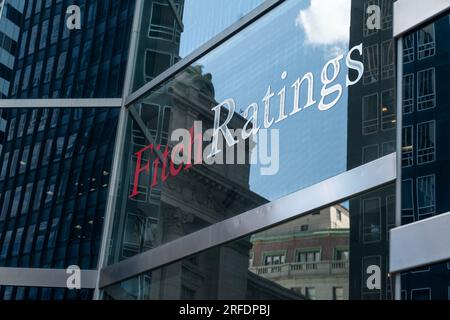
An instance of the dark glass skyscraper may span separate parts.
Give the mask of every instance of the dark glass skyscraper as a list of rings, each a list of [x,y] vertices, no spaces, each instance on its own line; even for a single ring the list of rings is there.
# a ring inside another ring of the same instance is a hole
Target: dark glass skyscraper
[[[396,141],[395,58],[395,44],[392,31],[393,23],[393,0],[352,0],[352,17],[350,33],[350,47],[363,44],[364,73],[360,82],[349,90],[347,154],[347,169],[352,169],[381,157],[396,152]],[[391,284],[387,274],[389,239],[389,229],[395,226],[395,187],[391,186],[365,195],[361,199],[350,201],[350,287],[349,291],[350,299],[373,299],[378,300],[392,297]],[[374,290],[367,289],[366,282],[369,276],[366,271],[371,266],[376,266],[380,268],[381,274],[381,288]],[[367,22],[371,16],[369,6],[377,5],[381,11],[379,28],[370,29]]]
[[[450,98],[447,78],[450,71],[450,47],[448,39],[450,39],[450,20],[447,14],[416,30],[411,31],[403,39],[403,91],[402,112],[403,116],[402,171],[402,224],[407,224],[445,213],[450,211],[450,203],[448,195],[450,174],[449,167],[450,155],[447,148],[450,124]],[[410,300],[448,299],[450,292],[450,263],[442,263],[402,273],[402,299]]]
[[[95,269],[97,266],[117,122],[119,113],[117,109],[96,108],[65,109],[61,108],[3,110],[5,121],[5,135],[3,148],[0,158],[1,167],[0,176],[1,209],[0,222],[0,266],[46,268],[65,268],[69,265],[77,265],[84,269]],[[12,85],[9,89],[8,98],[121,98],[135,1],[124,0],[80,1],[83,26],[82,30],[70,30],[66,27],[67,9],[74,1],[24,1],[23,14],[18,11],[14,12],[14,19],[21,31],[15,50],[11,52],[16,58],[12,73]],[[92,294],[88,291],[70,291],[54,289],[21,288],[3,287],[0,291],[0,296],[7,299],[62,298],[87,298]],[[13,11],[7,3],[8,12]]]

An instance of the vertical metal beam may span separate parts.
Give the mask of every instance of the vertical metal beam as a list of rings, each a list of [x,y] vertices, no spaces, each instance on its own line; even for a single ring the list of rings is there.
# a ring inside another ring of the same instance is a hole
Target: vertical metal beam
[[[103,228],[102,239],[99,256],[98,271],[106,266],[110,247],[110,239],[112,231],[115,210],[119,186],[118,181],[120,174],[122,152],[125,142],[126,131],[128,119],[128,112],[125,106],[125,98],[131,93],[134,76],[138,41],[144,0],[136,0],[135,5],[134,17],[130,40],[128,58],[123,90],[122,104],[122,108],[120,113],[113,158],[108,198]],[[100,276],[98,275],[93,299],[97,300],[101,298],[99,287]]]
[[[397,227],[401,225],[401,218],[402,172],[402,139],[403,117],[403,36],[396,39],[397,42],[397,109],[397,138],[396,136],[397,144],[397,169],[396,192],[396,217],[395,221]],[[394,296],[396,300],[401,300],[401,274],[392,274],[391,277],[393,277],[395,285],[394,288],[395,292]],[[393,238],[389,237],[390,241]]]

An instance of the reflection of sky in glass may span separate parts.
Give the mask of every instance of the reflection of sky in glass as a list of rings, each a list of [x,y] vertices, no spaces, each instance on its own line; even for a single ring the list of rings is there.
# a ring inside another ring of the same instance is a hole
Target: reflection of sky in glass
[[[265,0],[185,0],[183,16],[184,31],[181,38],[180,49],[180,56],[184,57],[190,53],[241,18]]]
[[[345,64],[345,54],[348,50],[348,43],[350,8],[348,0],[313,0],[309,1],[287,1],[277,10],[269,14],[239,34],[230,41],[199,61],[204,67],[204,73],[211,73],[216,93],[216,100],[220,102],[227,98],[235,98],[238,110],[244,110],[252,102],[258,103],[260,122],[263,117],[264,108],[262,100],[270,84],[276,96],[272,98],[271,115],[277,120],[279,100],[277,94],[282,87],[286,85],[286,115],[292,111],[293,101],[293,90],[291,86],[296,79],[309,71],[314,74],[316,104],[271,127],[280,130],[280,170],[276,176],[260,176],[259,166],[252,166],[250,186],[252,190],[270,199],[274,199],[315,183],[344,171],[346,166],[347,99],[348,95],[345,86],[345,78],[347,71]],[[343,86],[344,92],[338,104],[328,111],[319,111],[317,107],[321,97],[322,82],[320,76],[326,61],[343,53],[344,57],[341,61],[340,77],[332,84],[339,83]],[[321,18],[324,27],[316,20],[329,10],[336,10],[336,17]],[[288,71],[286,80],[281,80],[282,71]],[[303,92],[302,106],[306,96]]]

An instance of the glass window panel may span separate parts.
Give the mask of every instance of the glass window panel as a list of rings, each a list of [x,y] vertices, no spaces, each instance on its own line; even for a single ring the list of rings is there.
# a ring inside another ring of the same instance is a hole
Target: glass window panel
[[[338,36],[330,25],[323,26],[334,38],[329,40],[308,31],[311,11],[309,5],[296,2],[284,2],[235,36],[226,41],[133,102],[129,107],[134,117],[140,117],[142,127],[130,117],[127,122],[118,178],[120,182],[109,263],[113,263],[165,243],[334,176],[394,150],[396,117],[394,81],[380,77],[381,65],[389,67],[393,63],[391,37],[386,36],[366,41],[360,37],[361,15],[351,24],[351,4],[337,8],[343,17],[339,30],[346,30]],[[162,72],[152,67],[157,55],[147,50],[150,15],[145,25],[145,37],[140,38],[136,68],[136,88],[142,84],[141,78]],[[219,130],[218,153],[211,158],[211,129],[226,121],[229,114],[228,128],[234,130],[225,142]],[[179,155],[187,161],[171,164],[171,153],[180,141],[172,136],[184,131],[189,142]],[[374,221],[369,211],[367,220],[374,225],[365,238],[379,238],[387,228],[378,221]],[[175,62],[178,49],[158,51],[165,60],[164,65]],[[80,153],[88,151],[89,132],[80,137]],[[365,66],[364,70],[356,70],[345,62],[351,58]],[[200,154],[202,159],[191,167],[187,162]],[[195,122],[201,123],[201,130],[189,132]],[[380,198],[379,208],[386,206],[386,197]],[[309,232],[312,226],[305,224],[301,232]],[[248,135],[238,133],[245,125]],[[376,150],[364,148],[377,144]],[[378,217],[385,217],[385,212],[380,211]],[[383,80],[383,85],[370,85]],[[386,67],[387,77],[392,70]],[[151,6],[146,13],[151,14]]]
[[[353,296],[356,289],[366,298],[382,297],[388,290],[388,278],[383,275],[381,288],[373,289],[370,285],[370,270],[377,268],[384,271],[386,255],[372,255],[370,249],[365,250],[362,241],[350,242],[350,227],[352,219],[365,221],[367,213],[360,209],[359,203],[367,202],[366,210],[376,207],[378,211],[388,212],[388,205],[377,200],[372,204],[373,194],[392,192],[392,185],[320,210],[320,214],[309,214],[294,218],[281,224],[217,247],[210,248],[203,252],[107,287],[103,292],[103,299],[161,300],[190,298],[196,300],[206,299],[231,300],[255,299],[308,300],[347,300]],[[337,225],[333,214],[338,209],[342,215],[341,222]],[[310,228],[308,232],[301,231],[301,226],[308,224]],[[377,230],[385,238],[387,230]],[[139,237],[135,237],[132,242],[137,244]]]

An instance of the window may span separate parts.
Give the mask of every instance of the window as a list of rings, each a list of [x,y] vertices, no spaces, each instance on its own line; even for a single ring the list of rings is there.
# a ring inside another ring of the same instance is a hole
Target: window
[[[333,287],[333,300],[344,300],[344,289],[341,287]]]
[[[379,6],[380,4],[378,0],[369,0],[365,2],[363,15],[363,33],[364,37],[367,37],[376,33],[377,33],[378,30],[376,28],[372,29],[369,29],[366,22],[367,22],[370,16],[370,9],[368,14],[367,12],[369,7],[373,5]]]
[[[381,19],[382,29],[386,30],[392,28],[393,20],[393,0],[382,0],[381,5]]]
[[[311,250],[309,251],[304,251],[298,252],[297,257],[297,262],[304,263],[310,263],[317,262],[321,261],[321,255],[320,250]]]
[[[378,144],[374,144],[376,145],[366,146],[363,149],[363,164],[376,160],[379,156],[379,148]]]
[[[39,142],[34,145],[33,150],[32,156],[30,169],[33,170],[35,170],[37,167],[38,162],[40,153],[41,145],[41,143]]]
[[[22,90],[27,90],[29,85],[31,73],[31,65],[27,65],[25,69],[24,74],[22,81]]]
[[[428,121],[430,122],[420,123],[417,126],[417,164],[423,164],[435,161],[436,151],[436,142],[435,125],[435,121]]]
[[[335,252],[335,260],[338,261],[348,261],[349,259],[349,253],[348,249],[336,249]]]
[[[363,201],[363,238],[364,242],[368,242],[381,241],[381,202],[379,197],[375,197],[377,198],[365,199]]]
[[[171,66],[171,55],[169,54],[159,52],[151,50],[147,50],[145,56],[145,75],[147,82],[160,74]]]
[[[38,210],[40,206],[41,200],[44,190],[45,180],[40,180],[37,185],[33,206],[33,210]]]
[[[56,79],[58,79],[62,77],[64,72],[65,67],[66,63],[67,53],[66,51],[64,52],[62,52],[59,57],[58,62],[56,73]]]
[[[418,87],[417,108],[419,111],[435,107],[436,103],[435,78],[435,69],[431,68],[423,71],[419,71],[417,76],[418,78]]]
[[[316,289],[313,287],[306,287],[305,290],[305,295],[308,299],[313,300],[317,299],[316,298]]]
[[[35,49],[36,42],[37,38],[38,26],[37,24],[32,27],[30,40],[28,54],[30,55],[34,53]]]
[[[264,261],[264,265],[268,266],[269,265],[275,265],[284,264],[285,262],[285,254],[275,254],[271,255],[265,255]]]
[[[44,152],[42,163],[42,165],[47,165],[49,162],[52,149],[53,139],[48,139],[46,142]]]
[[[425,288],[423,289],[412,289],[411,292],[411,300],[431,300],[431,289],[429,288]]]
[[[403,76],[403,114],[408,114],[413,112],[414,110],[414,74],[408,74]]]
[[[9,157],[10,153],[8,152],[6,153],[5,153],[1,170],[0,175],[0,180],[3,180],[6,176],[7,169],[9,161]]]
[[[24,229],[23,227],[18,229],[17,229],[13,246],[12,255],[13,256],[17,256],[19,253],[20,248],[21,244],[21,242],[23,234]]]
[[[363,97],[363,135],[372,134],[378,132],[378,94],[374,94],[369,96]]]
[[[364,67],[363,84],[366,85],[371,84],[377,82],[379,78],[378,63],[378,44],[370,46],[364,48]]]
[[[2,210],[0,216],[0,221],[1,221],[5,220],[8,212],[11,195],[11,190],[7,190],[4,194],[2,200]]]
[[[30,202],[33,187],[33,183],[29,183],[26,187],[23,200],[21,214],[24,215],[28,213]]]
[[[23,251],[24,254],[29,254],[31,251],[33,243],[33,240],[35,232],[36,226],[34,225],[31,226],[30,225],[27,231],[27,234]]]
[[[402,200],[401,204],[402,212],[402,218],[408,219],[407,221],[411,222],[414,221],[414,210],[413,189],[413,180],[409,179],[407,180],[403,180],[402,183]]]
[[[17,216],[18,208],[20,204],[20,200],[22,191],[22,186],[20,186],[16,188],[10,213],[10,217],[13,217]]]
[[[26,146],[25,146],[23,151],[20,163],[19,172],[19,174],[21,174],[25,172],[28,161],[28,159],[30,151],[30,146],[28,145]]]
[[[18,126],[17,137],[19,138],[23,136],[24,131],[27,118],[27,114],[25,113],[24,113],[20,115],[19,125]]]
[[[419,220],[425,218],[435,215],[435,175],[428,175],[430,176],[417,177],[417,194],[418,212],[418,216]]]
[[[386,215],[387,231],[388,231],[396,226],[396,199],[395,195],[391,195],[386,198]],[[387,232],[387,236],[389,236],[389,232]]]
[[[302,232],[305,232],[309,230],[309,226],[307,225],[301,225],[301,227],[300,228]]]
[[[419,60],[434,56],[435,52],[435,33],[434,24],[430,24],[417,32],[417,39],[418,45],[417,43],[418,58]]]
[[[394,96],[394,90],[386,90],[388,91],[383,91],[381,97],[382,95],[382,107],[381,105],[382,113],[382,130],[384,131],[392,129],[395,129],[396,125],[396,108]]]
[[[396,142],[394,141],[390,141],[382,144],[382,156],[385,156],[390,154],[396,152]]]
[[[2,250],[0,255],[0,259],[5,259],[7,255],[9,248],[11,240],[12,235],[12,231],[10,230],[6,232],[5,237],[3,243]]]
[[[342,221],[342,212],[338,209],[336,209],[336,220],[338,221]]]
[[[414,38],[414,33],[412,33],[404,37],[403,42],[403,60],[404,64],[406,64],[414,61],[414,42],[415,36]]]
[[[402,166],[404,167],[408,167],[413,165],[413,128],[412,126],[408,126],[403,128],[402,133]]]
[[[9,176],[12,177],[16,174],[17,165],[19,158],[19,149],[16,149],[13,154],[13,156],[11,160],[10,172]]]
[[[33,134],[35,127],[37,119],[37,109],[34,109],[31,113],[31,115],[28,127],[27,132],[28,135]]]
[[[48,83],[51,81],[53,68],[54,63],[55,59],[55,57],[50,57],[49,59],[48,57],[46,68],[44,80],[44,83]]]
[[[38,129],[38,131],[44,131],[49,115],[49,109],[44,109],[42,113]]]
[[[59,15],[54,16],[52,26],[52,30],[50,42],[51,42],[51,44],[57,43],[56,42],[58,38],[61,15],[57,14]]]
[[[382,79],[388,79],[394,77],[395,73],[394,66],[394,59],[395,53],[394,46],[394,42],[393,40],[389,40],[382,43],[381,62],[381,67]]]
[[[14,136],[15,128],[16,118],[12,118],[14,119],[11,119],[8,133],[8,137],[7,140],[10,141],[12,140]]]
[[[48,28],[49,24],[49,20],[44,20],[42,24],[41,35],[40,39],[39,48],[40,50],[45,48],[47,40]]]
[[[168,3],[160,3],[154,2],[152,5],[152,10],[150,24],[149,37],[153,37],[160,38],[167,40],[173,40],[176,20],[174,13],[170,7]]]
[[[41,78],[41,76],[43,68],[43,61],[41,60],[37,62],[34,72],[33,83],[33,87],[39,85]]]

